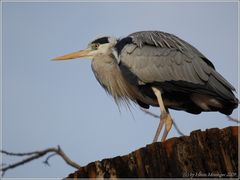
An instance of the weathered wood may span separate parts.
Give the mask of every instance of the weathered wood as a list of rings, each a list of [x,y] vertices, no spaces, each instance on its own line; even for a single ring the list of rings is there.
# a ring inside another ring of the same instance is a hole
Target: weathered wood
[[[172,138],[164,142],[159,142],[148,145],[129,154],[124,156],[120,156],[110,159],[104,159],[100,161],[93,162],[73,173],[68,176],[68,178],[95,178],[104,177],[108,178],[127,177],[238,177],[238,126],[233,127],[229,127],[222,129],[213,128],[202,132],[201,130],[194,131],[188,136],[184,136],[177,138]]]

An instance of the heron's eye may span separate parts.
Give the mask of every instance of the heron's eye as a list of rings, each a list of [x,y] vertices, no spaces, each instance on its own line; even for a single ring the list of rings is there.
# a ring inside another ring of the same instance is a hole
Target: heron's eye
[[[97,50],[99,48],[100,44],[99,43],[96,43],[92,44],[91,48],[92,46],[92,49]]]

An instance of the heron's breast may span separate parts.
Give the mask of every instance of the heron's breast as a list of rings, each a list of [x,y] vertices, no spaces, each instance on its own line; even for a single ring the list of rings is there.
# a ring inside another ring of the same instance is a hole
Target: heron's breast
[[[134,100],[138,95],[138,94],[135,87],[125,80],[117,64],[113,62],[108,62],[110,63],[97,61],[92,61],[92,69],[96,78],[103,88],[115,98],[128,98],[132,100]]]

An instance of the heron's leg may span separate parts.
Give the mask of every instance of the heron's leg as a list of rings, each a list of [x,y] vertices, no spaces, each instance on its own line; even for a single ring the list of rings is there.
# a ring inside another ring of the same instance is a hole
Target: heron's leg
[[[163,118],[162,119],[160,115],[160,122],[158,126],[157,130],[154,137],[153,142],[157,142],[158,139],[161,132],[162,128],[165,123],[165,121]],[[162,116],[162,113],[161,114]]]
[[[166,109],[165,108],[164,103],[163,105],[163,100],[161,95],[161,91],[158,89],[154,87],[152,87],[153,90],[155,95],[156,95],[160,109],[161,113],[160,118],[160,122],[155,135],[153,141],[154,142],[156,142],[157,141],[162,129],[162,128],[165,123],[165,128],[161,141],[165,141],[168,133],[170,130],[172,126],[172,119],[170,115]]]
[[[161,140],[162,142],[165,141],[168,134],[171,129],[173,122],[171,117],[169,113],[166,114],[165,123],[165,129]]]

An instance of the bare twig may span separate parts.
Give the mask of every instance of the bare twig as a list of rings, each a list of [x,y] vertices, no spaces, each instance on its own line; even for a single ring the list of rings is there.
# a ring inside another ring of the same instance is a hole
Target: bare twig
[[[45,149],[45,150],[40,151],[36,151],[25,153],[14,153],[2,150],[0,152],[3,154],[11,156],[30,156],[20,161],[13,164],[1,167],[0,170],[2,172],[2,176],[10,169],[12,169],[29,162],[33,160],[37,159],[49,153],[53,152],[54,153],[47,157],[47,158],[44,162],[49,165],[48,160],[53,156],[57,154],[57,155],[61,156],[66,163],[71,166],[77,169],[79,169],[82,167],[76,163],[69,158],[60,147],[59,145],[56,149],[55,147]]]
[[[52,154],[51,154],[44,160],[46,161],[43,161],[44,164],[48,166],[50,166],[49,159],[58,154],[54,153]]]
[[[64,160],[67,164],[77,169],[80,169],[81,167],[81,166],[70,159],[64,152],[60,147],[59,145],[58,147],[58,151],[57,152]]]
[[[227,116],[228,120],[231,121],[235,122],[240,123],[240,121],[237,119],[230,117],[232,116]]]
[[[6,155],[13,156],[29,156],[34,154],[38,154],[43,151],[36,151],[25,153],[17,153],[9,152],[4,150],[0,150],[1,153]]]
[[[173,120],[173,125],[176,130],[177,131],[179,135],[184,136],[185,136],[185,134],[181,132],[181,131],[174,120],[175,119],[171,119]]]
[[[158,118],[159,120],[160,116],[153,113],[143,108],[140,108],[142,111],[151,116],[155,118]],[[175,121],[173,119],[173,125],[176,130],[179,134],[183,136],[184,135],[180,130],[177,125]],[[230,117],[232,116],[227,116],[228,120],[231,121],[235,122],[240,123],[240,121],[237,119]]]
[[[160,116],[153,113],[143,108],[140,108],[142,111],[149,115],[155,117],[153,118],[158,118],[159,120]]]
[[[140,108],[142,111],[151,116],[155,118],[158,118],[159,120],[160,116],[153,113],[143,108]],[[174,120],[175,119],[171,119],[173,120],[173,125],[176,130],[177,131],[179,135],[183,136],[185,135],[181,132],[176,123]]]

